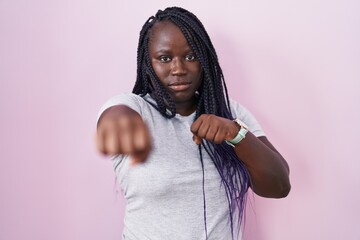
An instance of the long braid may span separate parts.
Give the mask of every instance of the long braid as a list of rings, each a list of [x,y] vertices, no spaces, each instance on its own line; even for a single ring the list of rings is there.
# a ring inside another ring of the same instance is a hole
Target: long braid
[[[234,119],[231,112],[228,93],[222,70],[220,66],[216,52],[208,34],[200,20],[192,13],[184,9],[177,7],[171,7],[161,11],[160,9],[156,15],[149,18],[144,25],[140,33],[137,55],[137,78],[132,92],[142,96],[151,93],[156,102],[156,107],[161,114],[167,118],[175,117],[176,111],[175,105],[170,96],[163,86],[152,68],[149,56],[149,37],[151,29],[156,22],[169,20],[179,27],[198,59],[202,69],[202,83],[198,90],[198,100],[195,118],[196,120],[202,113],[212,114],[229,119]],[[237,156],[232,148],[225,143],[217,144],[202,139],[199,149],[199,154],[203,172],[203,178],[204,180],[204,166],[202,148],[208,153],[221,178],[221,182],[224,187],[228,203],[230,224],[232,236],[234,240],[234,226],[233,220],[236,208],[239,214],[238,223],[240,228],[245,207],[246,199],[246,193],[251,182],[249,174],[244,164]],[[204,210],[204,218],[206,238],[207,238],[205,189],[203,180]]]
[[[148,93],[153,93],[158,106],[155,106],[164,117],[169,118],[174,117],[176,112],[175,105],[172,101],[170,96],[160,82],[151,66],[148,49],[149,39],[149,32],[152,27],[156,21],[155,17],[150,17],[146,22],[140,32],[137,55],[137,79],[133,89],[133,93],[138,94],[144,96]]]

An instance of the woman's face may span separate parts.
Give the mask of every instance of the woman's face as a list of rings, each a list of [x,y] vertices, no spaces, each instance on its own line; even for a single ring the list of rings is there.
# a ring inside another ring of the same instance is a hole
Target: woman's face
[[[194,99],[195,93],[198,89],[201,83],[201,67],[199,62],[180,29],[176,25],[169,21],[163,21],[155,24],[151,30],[149,42],[149,54],[152,66],[157,76],[167,91],[171,96],[175,104],[189,103],[194,104]]]

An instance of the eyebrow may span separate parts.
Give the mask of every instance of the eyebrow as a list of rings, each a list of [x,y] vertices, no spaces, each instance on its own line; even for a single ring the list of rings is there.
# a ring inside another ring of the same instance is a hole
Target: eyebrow
[[[170,54],[172,52],[170,48],[162,48],[157,50],[156,50],[152,53],[157,54]],[[184,52],[190,53],[194,53],[194,51],[190,48],[186,49]]]
[[[162,48],[163,49],[156,50],[153,52],[158,54],[161,53],[169,53],[172,51],[170,49],[166,49]]]

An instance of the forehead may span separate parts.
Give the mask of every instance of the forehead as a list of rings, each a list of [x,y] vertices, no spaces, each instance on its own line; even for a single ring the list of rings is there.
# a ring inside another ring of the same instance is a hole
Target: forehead
[[[181,31],[180,28],[170,21],[163,21],[155,23],[150,32],[149,40],[149,47],[151,48],[166,47],[164,46],[171,47],[180,46],[189,48],[188,42],[187,41],[184,35]]]

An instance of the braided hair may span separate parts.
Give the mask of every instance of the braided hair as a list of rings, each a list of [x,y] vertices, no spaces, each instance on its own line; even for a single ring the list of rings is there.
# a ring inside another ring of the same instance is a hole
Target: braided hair
[[[170,96],[156,75],[151,65],[148,46],[149,44],[149,32],[156,22],[165,21],[170,21],[180,28],[191,48],[199,60],[202,70],[202,82],[198,90],[198,100],[196,110],[195,120],[202,114],[212,114],[229,119],[234,119],[231,113],[228,94],[222,71],[215,50],[208,34],[200,20],[192,13],[182,8],[176,7],[169,7],[164,10],[160,10],[146,21],[140,33],[137,55],[137,78],[133,89],[133,93],[144,96],[150,92],[157,103],[156,109],[166,118],[171,118],[175,116],[176,112],[175,105]],[[231,146],[225,143],[217,144],[204,140],[202,140],[199,146],[199,152],[203,175],[204,216],[205,230],[207,237],[206,214],[206,203],[205,199],[203,149],[209,154],[220,176],[223,187],[224,186],[228,202],[230,226],[233,240],[234,238],[234,222],[235,210],[238,210],[238,221],[239,231],[245,207],[246,199],[246,193],[250,184],[250,179],[249,174],[244,164],[237,156]]]

